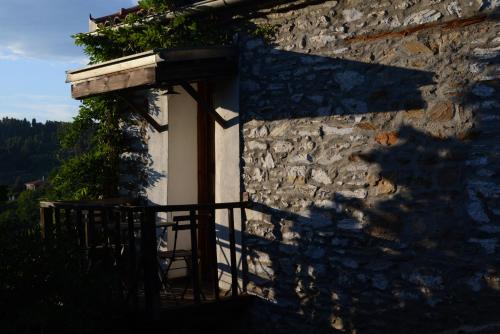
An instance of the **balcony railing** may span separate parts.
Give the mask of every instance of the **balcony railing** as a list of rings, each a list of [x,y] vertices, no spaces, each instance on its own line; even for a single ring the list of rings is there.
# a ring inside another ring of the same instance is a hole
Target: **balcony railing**
[[[155,206],[141,206],[125,200],[88,202],[40,202],[42,232],[47,243],[55,242],[62,234],[70,235],[84,255],[84,265],[91,270],[98,268],[112,268],[120,277],[120,297],[126,304],[137,310],[145,311],[148,316],[157,317],[161,308],[189,303],[197,304],[206,301],[216,301],[222,298],[235,298],[245,291],[238,285],[241,274],[238,267],[237,248],[243,249],[242,245],[237,245],[237,230],[235,226],[235,212],[241,214],[241,223],[245,220],[245,210],[247,202],[204,204]],[[189,279],[180,298],[170,291],[177,283],[163,275],[159,258],[159,244],[162,230],[172,234],[176,224],[182,219],[185,223],[182,228],[189,234],[190,254],[186,263],[190,273],[183,280]],[[230,286],[226,289],[221,287],[221,278],[224,274],[230,276]],[[222,258],[227,257],[228,265],[222,267],[218,259],[223,251]],[[207,265],[201,266],[200,261],[203,256]],[[189,298],[185,298],[184,293],[190,289]],[[203,226],[203,236],[199,233]],[[200,241],[204,246],[199,249]]]

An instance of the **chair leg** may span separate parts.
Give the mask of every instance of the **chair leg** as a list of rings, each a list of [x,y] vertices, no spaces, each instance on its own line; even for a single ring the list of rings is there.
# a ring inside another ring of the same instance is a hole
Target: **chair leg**
[[[181,295],[181,299],[184,300],[184,297],[189,287],[191,279],[192,279],[192,273],[190,259],[187,257],[183,257],[184,262],[185,260],[186,266],[186,272],[187,270],[186,277],[187,277],[184,289]]]
[[[192,268],[191,261],[190,257],[183,257],[183,259],[186,263],[186,267],[187,273],[186,277],[188,278],[186,281],[185,287],[183,292],[181,296],[182,299],[184,299],[185,294],[187,291],[193,278],[192,273]],[[204,301],[208,300],[203,292],[203,288],[201,288],[200,291],[201,296]]]
[[[171,285],[168,281],[168,271],[170,268],[170,264],[165,272],[159,267],[158,273],[159,277],[161,283],[164,288],[165,292],[171,294],[176,304],[178,302],[177,299],[175,292],[174,293],[173,288]]]

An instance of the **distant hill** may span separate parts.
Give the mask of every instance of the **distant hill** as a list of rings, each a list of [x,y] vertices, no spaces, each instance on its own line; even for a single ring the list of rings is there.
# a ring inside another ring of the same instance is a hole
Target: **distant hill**
[[[26,120],[19,120],[11,118],[4,118],[0,120],[0,185],[5,185],[11,187],[22,187],[23,183],[49,176],[51,170],[58,166],[58,162],[57,155],[60,147],[59,140],[59,136],[67,123],[49,121],[45,123],[38,123],[34,118],[31,122]]]

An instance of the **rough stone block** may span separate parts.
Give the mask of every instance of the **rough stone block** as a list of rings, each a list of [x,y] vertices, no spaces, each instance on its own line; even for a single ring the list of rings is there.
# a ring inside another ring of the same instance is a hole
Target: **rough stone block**
[[[394,145],[398,142],[399,136],[396,132],[384,132],[376,135],[375,140],[378,143],[385,146],[389,146]]]
[[[454,113],[454,106],[452,102],[450,101],[441,101],[437,103],[431,108],[429,112],[429,116],[432,121],[441,122],[449,121],[453,119]]]

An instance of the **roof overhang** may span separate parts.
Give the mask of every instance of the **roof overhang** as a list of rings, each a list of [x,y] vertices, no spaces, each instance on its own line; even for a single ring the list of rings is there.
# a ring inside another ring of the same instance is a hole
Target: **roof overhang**
[[[67,72],[67,82],[71,83],[72,97],[76,99],[81,99],[92,96],[136,88],[162,87],[187,82],[191,82],[231,75],[237,72],[237,50],[232,47],[203,47],[199,48],[171,49],[155,50],[120,58],[110,61]]]

